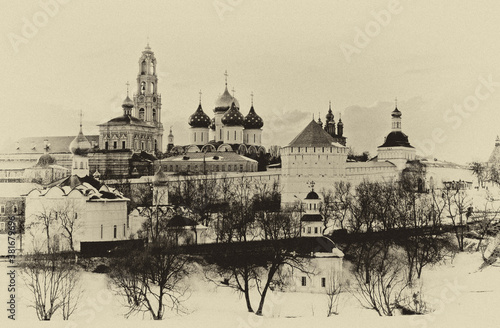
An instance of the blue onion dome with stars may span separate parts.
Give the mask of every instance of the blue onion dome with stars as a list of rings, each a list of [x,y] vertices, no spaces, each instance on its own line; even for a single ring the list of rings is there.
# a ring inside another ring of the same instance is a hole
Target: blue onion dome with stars
[[[259,129],[263,127],[264,123],[262,119],[259,115],[257,115],[254,109],[253,105],[252,105],[248,114],[245,118],[244,123],[244,128],[247,129]]]
[[[221,120],[224,125],[229,126],[242,126],[245,120],[244,116],[241,113],[236,106],[235,102],[234,101],[231,105],[230,109],[225,113]]]
[[[199,128],[208,128],[211,124],[211,120],[209,116],[203,111],[201,103],[200,103],[196,111],[189,118],[188,124],[192,127]]]

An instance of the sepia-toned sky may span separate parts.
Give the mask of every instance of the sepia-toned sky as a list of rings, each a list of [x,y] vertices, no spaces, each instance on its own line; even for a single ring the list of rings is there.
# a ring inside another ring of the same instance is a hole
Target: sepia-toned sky
[[[125,97],[127,80],[135,88],[139,57],[148,39],[158,61],[159,91],[162,95],[162,119],[166,132],[171,125],[178,145],[188,142],[187,118],[197,109],[200,88],[203,108],[212,117],[215,98],[224,90],[224,70],[229,72],[228,82],[246,115],[250,107],[250,92],[254,93],[255,111],[264,118],[263,145],[286,145],[304,128],[314,115],[324,117],[331,99],[336,121],[341,113],[349,146],[360,152],[367,150],[373,155],[390,129],[390,114],[394,107],[394,98],[398,97],[398,108],[403,112],[403,130],[421,155],[462,163],[488,159],[500,130],[500,2],[459,0],[433,1],[270,0],[146,1],[12,1],[0,0],[0,60],[2,64],[0,84],[0,144],[12,142],[22,136],[75,135],[78,131],[79,111],[83,110],[84,134],[98,134],[97,125],[121,114],[121,102]]]

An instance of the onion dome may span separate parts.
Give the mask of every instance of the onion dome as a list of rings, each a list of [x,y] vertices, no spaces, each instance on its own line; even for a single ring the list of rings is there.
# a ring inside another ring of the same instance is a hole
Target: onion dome
[[[82,131],[82,127],[80,124],[80,129],[79,133],[71,143],[70,142],[69,149],[72,154],[85,156],[91,148],[91,145],[87,138],[83,135]]]
[[[392,113],[391,116],[394,118],[400,118],[402,115],[403,114],[399,111],[397,107],[396,107]]]
[[[35,166],[40,167],[45,167],[50,165],[54,165],[56,163],[56,159],[52,156],[50,154],[46,153],[41,156],[40,157],[37,162]]]
[[[244,123],[244,128],[247,129],[258,129],[262,128],[264,124],[262,118],[258,115],[256,113],[253,106],[252,106],[248,114],[245,118]]]
[[[320,117],[319,117],[317,122],[319,126],[320,125],[322,128],[323,126],[323,122],[322,122]]]
[[[334,116],[331,108],[331,101],[330,103],[328,112],[326,116],[326,121],[327,123],[332,121],[334,120]]]
[[[239,103],[236,98],[233,97],[229,92],[226,84],[226,86],[225,90],[223,94],[219,96],[215,103],[214,113],[223,113],[227,111],[231,106],[234,102],[235,106],[235,107],[239,109]]]
[[[319,199],[319,197],[317,193],[313,190],[311,191],[307,194],[307,195],[305,199],[308,200],[315,200]]]
[[[197,128],[207,128],[211,125],[211,121],[210,117],[206,114],[204,112],[200,103],[197,109],[194,114],[192,114],[189,118],[188,124],[192,127]]]
[[[134,102],[130,99],[128,95],[127,96],[123,102],[122,107],[125,108],[133,108],[134,106]]]
[[[222,121],[223,125],[230,126],[242,126],[245,120],[244,116],[241,113],[237,108],[234,102],[231,105],[230,109],[226,112],[222,118]]]
[[[134,105],[133,101],[129,98],[128,93],[127,96],[122,105],[123,110],[124,112],[124,116],[131,115],[132,107],[133,109]]]

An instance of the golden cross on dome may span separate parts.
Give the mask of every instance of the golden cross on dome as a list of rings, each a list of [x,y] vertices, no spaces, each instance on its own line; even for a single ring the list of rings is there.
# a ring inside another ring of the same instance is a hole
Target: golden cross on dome
[[[397,108],[397,97],[395,97],[395,108]]]
[[[127,98],[129,95],[129,86],[130,84],[128,80],[126,84],[127,88]]]
[[[228,74],[226,69],[224,74],[225,76],[225,84],[227,87]]]
[[[253,108],[253,100],[254,94],[252,90],[251,95],[251,105]]]
[[[199,95],[199,101],[201,105],[201,100],[202,92],[200,88]]]
[[[310,186],[312,191],[314,191],[315,182],[313,181],[309,181],[307,184]]]

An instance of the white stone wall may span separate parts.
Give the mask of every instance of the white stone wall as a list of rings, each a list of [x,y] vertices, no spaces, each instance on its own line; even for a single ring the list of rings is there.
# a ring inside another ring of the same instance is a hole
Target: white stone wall
[[[31,191],[26,198],[26,217],[25,252],[30,253],[34,251],[45,251],[47,246],[47,241],[46,233],[43,226],[40,221],[41,214],[68,208],[76,214],[77,218],[73,236],[73,246],[77,252],[80,248],[80,242],[93,241],[111,241],[128,239],[130,232],[130,227],[127,228],[127,204],[125,200],[97,200],[87,201],[87,197],[77,190],[70,191],[67,196],[59,187],[53,187],[46,194],[42,196],[39,191]],[[59,239],[60,250],[66,250],[70,249],[69,244],[63,235],[64,231],[59,221],[54,221],[50,228],[49,233],[52,243],[54,239]],[[114,226],[118,227],[116,237],[114,235]],[[101,226],[102,225],[103,234],[101,238]],[[125,225],[125,234],[123,230]]]
[[[286,203],[292,203],[298,199],[303,200],[309,191],[308,182],[315,181],[315,190],[320,191],[323,189],[332,189],[334,181],[340,181],[346,179],[346,172],[347,148],[334,146],[329,147],[286,147],[281,150],[283,187],[282,197],[282,201]]]
[[[333,282],[339,283],[342,278],[342,269],[343,257],[333,257],[332,254],[326,253],[316,253],[316,257],[312,258],[308,264],[308,270],[313,270],[313,274],[308,275],[296,269],[290,269],[291,277],[290,291],[298,292],[317,293],[325,293],[328,286]]]

